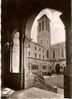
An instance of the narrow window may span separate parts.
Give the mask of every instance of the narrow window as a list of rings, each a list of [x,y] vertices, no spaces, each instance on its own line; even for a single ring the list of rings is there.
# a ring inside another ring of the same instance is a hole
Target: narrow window
[[[46,31],[48,29],[47,20],[46,22]]]
[[[30,44],[28,46],[30,49]]]
[[[35,65],[32,65],[32,69],[33,71],[35,67],[33,66]]]
[[[44,56],[43,54],[43,58],[44,60]]]
[[[51,70],[51,65],[50,68]]]
[[[42,30],[44,30],[44,21],[42,21]]]
[[[37,57],[37,54],[35,52],[35,57]]]
[[[28,56],[30,56],[30,52],[28,52]]]
[[[39,58],[41,58],[41,54],[39,54]]]
[[[55,58],[55,51],[53,49],[53,58]]]
[[[49,57],[49,53],[47,49],[47,59]]]
[[[36,45],[35,47],[35,51],[37,49]]]
[[[41,23],[39,23],[39,33],[41,30]]]
[[[64,51],[62,47],[62,57],[64,57]]]
[[[49,33],[50,31],[50,25],[48,21],[47,25],[48,23],[47,29]]]

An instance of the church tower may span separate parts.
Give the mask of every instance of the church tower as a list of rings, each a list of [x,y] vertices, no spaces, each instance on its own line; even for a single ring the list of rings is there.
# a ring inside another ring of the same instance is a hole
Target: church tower
[[[50,22],[49,18],[45,15],[43,15],[38,21],[38,28],[36,29],[38,29],[37,42],[39,44],[43,46],[44,48],[45,58],[46,60],[50,59],[50,47],[51,43],[50,30]]]
[[[49,48],[50,46],[50,41],[51,43],[50,36],[50,22],[49,18],[45,15],[43,15],[38,21],[38,32],[37,39],[37,43],[45,47],[45,48]]]

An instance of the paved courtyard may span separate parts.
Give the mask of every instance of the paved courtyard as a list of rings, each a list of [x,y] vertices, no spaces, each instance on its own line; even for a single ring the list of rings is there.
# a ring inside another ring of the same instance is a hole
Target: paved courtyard
[[[37,88],[33,87],[31,88],[26,90],[18,91],[12,94],[9,98],[10,99],[53,99],[51,98],[58,99],[63,99],[63,97],[65,96],[61,95],[48,91]]]
[[[47,84],[51,86],[56,86],[60,88],[64,88],[64,76],[62,75],[58,75],[54,74],[51,76],[44,76],[45,82]]]
[[[44,98],[51,99],[52,98],[57,99],[55,98],[60,99],[58,98],[63,99],[64,93],[64,88],[63,90],[64,85],[63,87],[64,79],[63,75],[53,75],[51,76],[44,76],[45,82],[47,84],[50,86],[53,86],[57,88],[57,92],[54,92],[50,90],[48,89],[50,88],[45,87],[45,85],[41,83],[40,84],[41,87],[43,86],[46,88],[42,88],[41,89],[38,87],[35,87],[35,86],[28,89],[15,92],[7,88],[3,90],[5,91],[2,91],[3,95],[3,96],[8,97],[10,98],[8,99],[26,99],[24,98],[28,99],[27,98],[31,99],[34,98],[39,99]],[[39,86],[39,84],[37,85]],[[46,90],[47,88],[48,90]]]

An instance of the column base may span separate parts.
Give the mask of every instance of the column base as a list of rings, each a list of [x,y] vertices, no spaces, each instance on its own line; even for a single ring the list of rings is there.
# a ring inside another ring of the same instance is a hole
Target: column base
[[[69,65],[68,67],[66,67],[64,74],[64,98],[72,98],[72,69]]]

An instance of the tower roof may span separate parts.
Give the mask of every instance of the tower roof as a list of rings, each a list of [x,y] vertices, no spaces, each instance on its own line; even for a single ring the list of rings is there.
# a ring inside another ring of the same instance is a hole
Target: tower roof
[[[39,18],[38,21],[43,20],[41,19],[46,18],[49,22],[50,20],[45,14]]]

